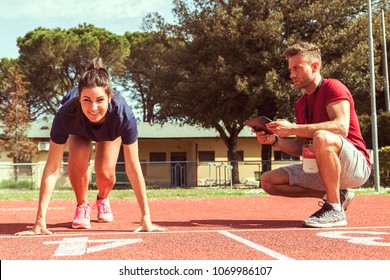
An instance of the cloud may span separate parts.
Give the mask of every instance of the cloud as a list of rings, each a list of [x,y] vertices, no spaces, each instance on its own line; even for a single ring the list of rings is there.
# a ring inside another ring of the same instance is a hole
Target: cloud
[[[56,19],[61,18],[76,18],[88,20],[105,20],[114,19],[118,20],[128,18],[138,18],[143,17],[148,13],[162,11],[171,10],[172,3],[168,0],[109,0],[50,0],[2,0],[2,10],[0,17],[4,19],[23,18],[27,17],[31,19],[36,18]]]

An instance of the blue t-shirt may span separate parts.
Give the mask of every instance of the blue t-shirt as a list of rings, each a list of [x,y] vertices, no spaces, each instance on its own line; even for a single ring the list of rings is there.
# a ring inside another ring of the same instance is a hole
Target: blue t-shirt
[[[58,144],[65,144],[70,134],[81,136],[96,142],[107,141],[112,141],[120,136],[123,144],[133,144],[138,138],[138,131],[135,117],[131,109],[124,98],[117,92],[114,91],[106,114],[104,123],[98,126],[91,124],[87,117],[81,112],[80,120],[77,122],[73,113],[76,103],[79,102],[77,98],[77,89],[72,89],[65,97],[61,103],[62,105],[55,116],[52,126],[50,136],[52,141]]]

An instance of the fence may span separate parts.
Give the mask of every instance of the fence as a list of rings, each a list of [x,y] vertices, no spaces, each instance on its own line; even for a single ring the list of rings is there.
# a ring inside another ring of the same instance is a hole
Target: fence
[[[216,187],[233,187],[232,168],[230,162],[206,162],[184,161],[165,161],[163,162],[141,162],[142,169],[147,186],[170,187],[191,187],[195,186]],[[20,181],[28,181],[32,189],[39,189],[45,163],[41,163],[11,164],[0,164],[0,183],[7,181],[19,182]],[[244,162],[238,162],[238,168],[240,184],[250,187],[259,187],[259,178],[262,170],[270,170],[271,162],[246,161]],[[129,188],[130,184],[125,172],[124,163],[118,162],[116,169],[116,183],[115,188]],[[67,163],[64,163],[61,168],[59,176],[56,184],[56,188],[71,188],[68,176],[68,172]],[[94,171],[94,163],[91,161],[89,170],[90,174],[90,187],[95,189],[96,177]],[[271,165],[277,165],[276,162]]]

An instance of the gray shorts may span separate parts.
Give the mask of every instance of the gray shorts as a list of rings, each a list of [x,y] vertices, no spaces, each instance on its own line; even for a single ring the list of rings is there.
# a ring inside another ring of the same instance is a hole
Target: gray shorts
[[[340,185],[340,189],[354,188],[363,185],[368,179],[371,173],[371,170],[363,154],[347,140],[340,136],[343,144],[339,156],[341,166]],[[303,164],[296,164],[281,168],[289,174],[289,185],[295,185],[314,190],[326,190],[319,173],[307,173],[303,171]]]

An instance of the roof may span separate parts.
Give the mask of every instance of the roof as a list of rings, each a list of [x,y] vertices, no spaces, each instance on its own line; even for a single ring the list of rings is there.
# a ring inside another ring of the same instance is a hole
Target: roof
[[[182,125],[175,123],[166,123],[162,125],[158,124],[150,124],[146,122],[142,122],[137,124],[139,133],[139,138],[144,139],[150,139],[189,138],[219,138],[220,136],[218,132],[214,129],[207,129],[195,126],[186,125]],[[28,132],[28,138],[50,138],[51,122],[33,122]],[[244,128],[239,135],[239,137],[255,137],[252,133],[250,128]]]

